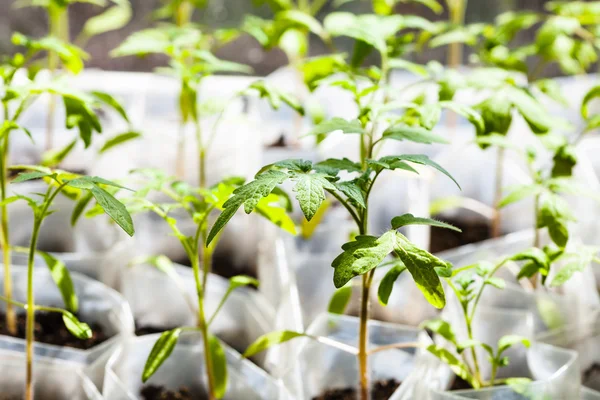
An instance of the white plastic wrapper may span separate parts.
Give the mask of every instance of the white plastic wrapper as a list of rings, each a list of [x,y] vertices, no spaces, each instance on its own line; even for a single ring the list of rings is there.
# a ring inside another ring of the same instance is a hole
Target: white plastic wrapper
[[[33,372],[34,398],[47,398],[59,400],[102,400],[103,398],[94,385],[81,370],[81,366],[60,360],[55,360],[39,357],[34,360]],[[4,350],[0,350],[0,386],[2,395],[8,398],[20,398],[24,396],[26,376],[26,358],[24,353]]]
[[[107,364],[103,395],[106,399],[117,400],[136,400],[141,398],[140,391],[145,385],[154,385],[163,386],[170,390],[177,390],[183,387],[188,388],[196,398],[201,398],[206,389],[205,376],[205,367],[203,361],[203,345],[199,332],[183,332],[170,356],[146,384],[142,383],[141,376],[147,359],[154,344],[161,335],[158,334],[132,338],[115,352]],[[246,399],[251,400],[273,399],[286,400],[291,400],[285,389],[276,381],[262,370],[247,360],[241,359],[240,355],[224,344],[228,373],[228,386],[224,400]]]
[[[176,265],[177,281],[148,265],[136,265],[125,269],[122,276],[121,291],[131,306],[138,328],[151,327],[165,330],[183,326],[195,326],[197,322],[197,299],[195,282],[192,269]],[[247,288],[239,288],[233,291],[211,325],[211,332],[241,353],[261,335],[275,330],[275,310],[258,291]],[[224,278],[210,273],[207,283],[205,302],[205,316],[211,317],[228,289],[230,283]],[[274,361],[268,358],[269,352],[258,354],[257,361],[261,366],[275,368]]]
[[[92,364],[114,349],[122,340],[133,333],[134,326],[133,319],[129,305],[121,295],[115,291],[98,282],[73,272],[71,276],[79,303],[78,318],[85,322],[99,324],[110,338],[106,341],[92,348],[85,350],[41,343],[37,342],[34,349],[35,355],[45,357],[60,359],[81,364]],[[34,282],[35,304],[48,306],[63,307],[62,297],[48,270],[44,268],[36,268],[34,272]],[[14,300],[26,302],[27,276],[27,267],[13,265],[12,270]],[[0,336],[0,348],[25,352],[25,340],[8,336]],[[0,308],[5,312],[6,304],[1,301]],[[0,280],[0,285],[3,285],[3,274]],[[19,313],[24,311],[16,309]]]
[[[321,314],[313,323],[307,332],[312,335],[324,337],[341,343],[348,346],[347,350],[334,347],[309,339],[297,339],[300,343],[294,344],[295,361],[284,374],[282,379],[296,400],[309,400],[329,389],[358,388],[358,365],[357,356],[350,350],[358,344],[359,321],[354,317]],[[415,355],[423,350],[409,349],[393,349],[374,353],[369,359],[370,379],[372,383],[394,379],[402,384],[390,399],[394,400],[422,398],[427,372],[427,364],[421,364]],[[430,340],[423,332],[415,328],[369,321],[369,348],[374,349],[381,346],[403,343],[417,343],[427,344]]]

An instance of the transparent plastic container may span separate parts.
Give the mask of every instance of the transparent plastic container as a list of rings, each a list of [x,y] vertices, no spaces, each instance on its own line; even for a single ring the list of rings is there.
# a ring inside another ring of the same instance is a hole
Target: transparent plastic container
[[[517,393],[508,386],[501,386],[477,390],[465,390],[446,392],[432,390],[428,400],[464,399],[497,400],[521,400],[535,398],[568,399],[579,399],[581,395],[580,390],[578,357],[576,352],[562,349],[541,343],[533,343],[530,349],[526,350],[526,360],[520,367],[529,373],[518,376],[532,379],[533,382],[528,385],[524,394]],[[453,376],[447,366],[441,365],[438,376],[444,377],[448,386],[452,382]]]
[[[76,273],[71,274],[79,304],[78,317],[85,322],[99,324],[110,338],[101,344],[85,350],[35,342],[34,351],[36,356],[61,359],[81,364],[92,364],[101,358],[105,354],[112,351],[124,338],[132,334],[134,328],[132,315],[128,304],[120,294],[101,283]],[[62,297],[47,269],[37,267],[34,272],[34,281],[35,303],[39,305],[62,307],[63,303]],[[22,302],[26,302],[27,274],[27,267],[13,265],[11,270],[13,279],[14,299]],[[0,348],[24,352],[25,346],[25,340],[8,336],[0,336]],[[0,302],[0,309],[5,311],[7,306],[4,302]],[[3,274],[0,278],[0,285],[3,285]],[[18,313],[24,310],[17,309]]]
[[[136,265],[125,269],[122,276],[121,291],[131,307],[138,328],[147,327],[170,329],[182,326],[193,326],[197,324],[197,299],[195,282],[192,269],[182,266],[176,266],[176,271],[179,277],[178,283],[153,267],[146,265]],[[229,297],[211,325],[211,332],[241,353],[258,337],[275,329],[275,312],[269,303],[258,291],[247,288],[237,288]],[[205,311],[207,318],[211,317],[229,286],[228,280],[210,273],[207,283],[207,290],[205,299]],[[267,366],[266,354],[261,354],[255,361],[262,366]]]
[[[34,362],[33,367],[34,397],[41,399],[72,400],[102,400],[103,398],[92,382],[87,378],[78,365],[63,361],[37,357]],[[7,398],[20,398],[24,395],[26,376],[26,359],[24,354],[19,352],[0,350],[0,388],[2,395]]]
[[[48,251],[64,263],[70,271],[77,272],[102,282],[111,287],[115,286],[116,273],[115,266],[123,259],[128,259],[131,255],[133,239],[129,237],[105,215],[89,218],[82,216],[76,225],[72,226],[70,221],[75,202],[59,194],[51,207],[55,212],[44,220],[39,235],[37,248],[44,251]],[[8,206],[11,242],[13,246],[28,247],[33,225],[33,213],[30,207],[23,201],[13,202]],[[27,195],[45,191],[47,187],[43,182],[30,182],[22,184],[12,185],[11,189],[16,193]],[[12,251],[12,262],[18,265],[27,265],[27,253]],[[45,267],[42,257],[36,256],[36,266]]]
[[[107,363],[105,380],[103,393],[106,399],[117,400],[135,400],[140,399],[139,393],[144,385],[141,379],[142,373],[148,356],[154,344],[161,335],[155,334],[132,339],[119,348]],[[170,356],[146,384],[163,386],[171,390],[176,390],[183,386],[187,387],[196,396],[200,398],[206,387],[202,340],[198,332],[183,332]],[[228,387],[224,400],[244,399],[255,400],[271,399],[276,400],[291,400],[284,387],[263,371],[247,360],[242,359],[238,353],[224,345],[227,362],[228,374]]]
[[[282,378],[295,399],[300,400],[310,399],[321,394],[326,390],[337,388],[344,389],[357,387],[359,381],[357,356],[350,352],[309,339],[295,339],[294,351],[296,355],[293,363],[284,373]],[[424,383],[428,376],[429,360],[425,359],[418,361],[417,354],[423,350],[409,349],[393,349],[374,353],[369,358],[370,379],[372,383],[392,379],[402,383],[390,399],[394,400],[422,398],[425,388]],[[320,314],[308,330],[309,334],[328,338],[355,348],[358,343],[359,322],[358,318],[328,314]],[[426,344],[430,342],[425,333],[414,328],[391,324],[369,321],[369,344],[370,350],[385,345],[404,343],[417,343]]]

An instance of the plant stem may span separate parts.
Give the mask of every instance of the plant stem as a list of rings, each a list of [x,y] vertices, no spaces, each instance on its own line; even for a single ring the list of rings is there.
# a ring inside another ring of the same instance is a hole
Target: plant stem
[[[464,25],[465,19],[465,14],[468,0],[447,0],[451,23],[455,25]],[[462,64],[463,56],[463,43],[451,43],[449,48],[448,61],[448,65],[452,68],[458,68]]]
[[[1,241],[3,253],[4,273],[4,295],[11,300],[13,295],[11,268],[11,259],[9,231],[8,212],[8,206],[4,204],[0,207],[1,217]],[[8,172],[7,167],[8,163],[9,141],[9,134],[6,135],[0,147],[0,199],[4,202],[7,196],[7,188]],[[16,313],[12,304],[7,303],[5,319],[8,331],[11,335],[17,335]],[[4,120],[7,121],[9,120],[8,104],[4,103]]]
[[[362,288],[361,301],[360,318],[359,341],[358,355],[360,382],[360,400],[369,400],[369,387],[368,364],[368,331],[370,287],[374,271],[372,270],[362,276]]]
[[[537,218],[539,211],[539,206],[540,196],[539,194],[535,196],[534,203],[534,219],[535,217],[534,226],[534,239],[533,246],[537,248],[541,247],[540,246],[540,239],[539,230],[537,226]]]
[[[181,0],[176,10],[175,19],[175,24],[180,27],[188,24],[191,20],[193,12],[193,5],[187,0]]]
[[[492,386],[493,388],[496,377],[498,368],[497,363],[493,362],[495,363],[492,363],[492,368],[490,380],[489,385],[491,388]]]
[[[199,187],[203,190],[206,186],[206,149],[203,143],[201,126],[200,121],[196,120],[195,122],[196,132],[196,137],[198,153],[199,161]]]
[[[26,389],[25,400],[33,400],[33,350],[35,318],[35,307],[33,281],[35,250],[37,246],[37,242],[39,231],[41,224],[41,218],[36,217],[31,238],[28,259],[27,297],[26,316]]]
[[[177,145],[176,158],[176,175],[178,179],[183,179],[185,175],[185,156],[184,152],[185,146],[185,122],[182,120],[179,125],[179,129]]]
[[[501,232],[501,222],[500,215],[499,204],[502,199],[503,179],[503,171],[505,156],[505,150],[502,146],[497,149],[497,155],[495,177],[495,185],[494,208],[495,213],[492,222],[492,238],[496,238],[500,236]]]

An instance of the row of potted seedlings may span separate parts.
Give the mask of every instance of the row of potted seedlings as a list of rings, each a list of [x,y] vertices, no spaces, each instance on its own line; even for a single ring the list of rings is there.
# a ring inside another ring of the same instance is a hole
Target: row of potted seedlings
[[[108,92],[76,89],[66,72],[79,73],[86,54],[63,35],[68,3],[48,2],[47,10],[55,25],[50,36],[36,40],[16,34],[12,40],[24,50],[1,64],[3,121],[0,132],[1,202],[3,263],[1,332],[2,396],[9,398],[129,399],[202,398],[311,399],[596,398],[598,360],[591,350],[598,336],[596,316],[600,301],[592,264],[599,261],[593,239],[598,177],[591,154],[599,119],[593,108],[599,87],[588,87],[578,107],[583,118],[575,135],[563,117],[564,100],[560,80],[539,79],[544,67],[554,64],[573,75],[587,71],[596,58],[600,12],[597,2],[550,3],[547,13],[507,13],[493,23],[466,25],[457,18],[467,4],[448,1],[453,21],[437,23],[412,15],[390,15],[395,2],[374,2],[376,14],[329,13],[321,23],[315,16],[326,3],[314,2],[273,2],[274,20],[246,19],[243,29],[266,47],[281,46],[289,58],[289,93],[271,80],[211,78],[215,72],[248,72],[248,67],[216,58],[211,52],[237,33],[202,30],[190,22],[196,2],[170,1],[159,15],[174,22],[134,34],[113,52],[114,56],[164,54],[180,88],[172,107],[153,97],[141,108],[136,99],[123,106]],[[25,119],[35,120],[37,106],[47,114],[44,154],[35,149],[34,166],[24,163],[20,136],[39,139],[39,130],[29,130]],[[407,62],[407,55],[449,45],[453,68]],[[260,168],[261,130],[277,132],[283,139],[265,150],[266,165]],[[308,35],[319,36],[332,54],[307,58]],[[473,46],[472,65],[457,68],[456,60],[462,44]],[[527,30],[535,31],[534,42],[514,48],[514,37]],[[53,148],[58,120],[65,121],[65,147]],[[338,38],[354,41],[351,54],[339,53],[335,47]],[[97,136],[105,127],[126,130],[103,141]],[[49,75],[37,74],[39,57],[47,56]],[[224,100],[203,95],[233,86]],[[444,8],[436,2],[420,2],[438,13]],[[252,170],[249,179],[223,176]],[[127,6],[117,4],[118,15],[127,16]],[[277,114],[264,114],[265,103]],[[141,96],[134,87],[126,96]],[[316,112],[315,99],[324,100]]]

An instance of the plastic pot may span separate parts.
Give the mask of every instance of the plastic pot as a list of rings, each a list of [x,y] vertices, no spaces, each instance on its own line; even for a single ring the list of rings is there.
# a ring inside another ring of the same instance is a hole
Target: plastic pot
[[[432,390],[429,400],[471,399],[518,400],[535,398],[570,399],[580,398],[579,369],[577,352],[562,349],[541,343],[534,343],[526,353],[526,361],[519,366],[521,370],[525,370],[529,372],[518,376],[532,379],[532,383],[525,386],[522,394],[516,392],[508,386],[501,386],[477,390],[465,390],[446,392]],[[442,365],[438,376],[446,376],[447,385],[451,384],[453,376],[449,369],[444,365]]]
[[[34,395],[35,399],[72,400],[99,400],[103,398],[94,385],[81,370],[81,366],[68,362],[43,358],[36,358],[33,365]],[[0,384],[2,395],[8,398],[20,398],[24,395],[26,376],[26,359],[24,353],[4,350],[0,350]]]
[[[122,276],[121,291],[131,307],[138,328],[149,327],[166,330],[182,326],[193,326],[197,324],[197,302],[195,282],[192,269],[182,266],[176,266],[179,283],[149,265],[137,265],[125,269]],[[230,296],[211,325],[211,332],[241,353],[259,336],[275,329],[275,311],[263,296],[256,290],[245,288],[237,288]],[[205,302],[205,312],[208,319],[213,314],[229,286],[229,282],[223,278],[210,273],[207,283]],[[269,365],[265,354],[255,360],[262,366]]]
[[[38,242],[38,249],[52,254],[66,265],[69,270],[80,273],[114,287],[117,273],[115,266],[118,260],[126,259],[130,257],[133,240],[129,237],[105,215],[89,218],[82,216],[75,226],[70,223],[75,202],[59,194],[54,202],[52,208],[55,212],[45,219],[40,230]],[[23,201],[13,202],[8,206],[10,229],[11,245],[15,246],[28,247],[34,222],[32,209]],[[45,191],[47,187],[43,182],[31,182],[15,185],[11,189],[16,193],[28,195]],[[12,251],[12,262],[18,265],[27,265],[27,253]],[[43,258],[36,256],[36,265],[45,266]]]
[[[131,339],[117,350],[107,364],[105,382],[103,391],[105,398],[113,400],[133,400],[140,399],[140,391],[144,385],[141,379],[142,373],[148,356],[154,344],[160,335],[156,334]],[[197,397],[201,397],[205,390],[205,367],[203,363],[203,349],[202,340],[199,334],[194,332],[185,332],[181,336],[171,355],[146,384],[163,386],[170,390],[176,390],[183,386],[187,387]],[[228,376],[228,386],[227,393],[224,399],[246,399],[250,400],[273,399],[287,400],[289,397],[284,388],[263,371],[254,365],[250,361],[241,359],[239,354],[228,347],[224,345],[227,362]]]
[[[76,273],[72,273],[71,276],[79,302],[78,316],[84,322],[99,324],[110,338],[104,342],[86,350],[72,348],[36,342],[34,348],[35,355],[40,356],[65,360],[82,364],[92,364],[108,352],[113,351],[116,345],[126,337],[132,334],[134,326],[131,311],[125,299],[117,292],[98,282]],[[39,305],[61,307],[64,302],[48,270],[43,268],[36,268],[34,272],[34,281],[35,303]],[[12,270],[14,300],[26,302],[27,274],[27,267],[13,265]],[[9,350],[24,351],[25,347],[25,340],[8,336],[0,336],[0,348]],[[0,309],[4,311],[6,307],[5,302],[0,302]],[[0,283],[3,284],[3,274]]]
[[[356,388],[358,384],[358,363],[356,355],[349,351],[330,346],[310,339],[296,339],[301,344],[294,344],[295,361],[283,375],[283,380],[296,400],[311,399],[330,389]],[[425,359],[418,361],[416,356],[421,350],[409,349],[393,349],[374,353],[369,358],[369,365],[371,382],[394,380],[402,383],[392,396],[391,400],[422,398],[425,382],[428,378],[429,360]],[[320,314],[308,330],[309,334],[331,339],[351,347],[356,347],[358,343],[359,322],[357,318],[330,314]],[[430,340],[424,333],[414,328],[391,324],[369,321],[369,348],[374,349],[381,346],[402,343],[426,343]]]

